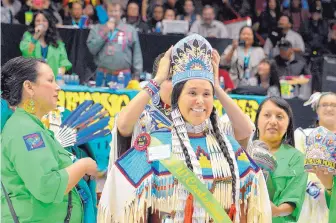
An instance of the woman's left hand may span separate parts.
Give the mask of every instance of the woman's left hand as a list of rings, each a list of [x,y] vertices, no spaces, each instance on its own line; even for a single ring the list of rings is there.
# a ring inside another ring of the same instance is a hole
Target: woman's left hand
[[[213,49],[212,56],[212,62],[214,77],[214,87],[219,86],[219,70],[220,56],[217,50]]]
[[[319,179],[326,189],[331,189],[333,185],[333,179],[334,175],[327,170],[326,168],[320,167],[314,167],[315,168],[311,171],[308,171],[313,173],[317,174],[316,175]]]

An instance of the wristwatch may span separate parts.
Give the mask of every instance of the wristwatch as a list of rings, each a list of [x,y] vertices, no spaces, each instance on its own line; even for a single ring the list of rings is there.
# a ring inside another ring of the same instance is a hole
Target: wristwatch
[[[334,185],[334,183],[330,189],[325,188],[326,192],[330,195],[331,195],[333,190]]]

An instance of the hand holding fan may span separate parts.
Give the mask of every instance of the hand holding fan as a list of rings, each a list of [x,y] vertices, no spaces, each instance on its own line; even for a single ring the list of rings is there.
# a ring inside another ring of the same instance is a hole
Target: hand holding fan
[[[257,165],[263,170],[265,177],[266,181],[267,180],[268,174],[276,169],[277,165],[277,162],[274,156],[270,153],[269,148],[266,143],[263,142],[259,140],[255,140],[254,142],[253,140],[251,151],[251,156]]]
[[[107,127],[110,120],[110,116],[107,116],[107,111],[104,111],[102,105],[98,103],[94,104],[92,100],[87,100],[81,104],[66,118],[60,126],[59,131],[55,135],[56,138],[63,147],[65,147],[84,144],[89,141],[97,138],[102,137],[110,133],[110,131]]]

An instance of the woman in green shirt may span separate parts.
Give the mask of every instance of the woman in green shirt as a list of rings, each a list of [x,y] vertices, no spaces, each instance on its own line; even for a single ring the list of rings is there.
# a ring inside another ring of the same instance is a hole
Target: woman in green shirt
[[[2,132],[1,159],[1,170],[2,182],[12,204],[16,215],[20,223],[31,222],[59,222],[82,223],[83,213],[81,202],[75,186],[84,175],[97,175],[97,163],[90,158],[85,158],[73,163],[70,155],[56,140],[53,133],[42,124],[41,118],[50,111],[56,108],[59,88],[55,81],[52,70],[44,61],[35,59],[27,59],[19,57],[10,60],[2,67],[1,80],[2,98],[8,102],[10,106],[15,106],[16,110],[7,121]],[[14,222],[3,192],[1,198],[1,222]]]
[[[303,203],[307,179],[307,173],[304,172],[304,155],[298,150],[293,147],[294,145],[293,114],[289,104],[284,99],[276,97],[270,97],[261,103],[257,112],[256,121],[257,130],[256,133],[256,137],[268,144],[271,152],[275,157],[278,163],[277,167],[267,180],[267,185],[272,207],[272,223],[297,222]]]
[[[48,63],[52,70],[55,76],[60,73],[63,74],[72,67],[72,65],[68,58],[64,43],[60,39],[56,26],[49,12],[45,10],[38,12],[34,14],[33,21],[28,28],[28,31],[25,32],[22,39],[20,43],[20,49],[23,56],[27,58],[29,57],[41,59]]]

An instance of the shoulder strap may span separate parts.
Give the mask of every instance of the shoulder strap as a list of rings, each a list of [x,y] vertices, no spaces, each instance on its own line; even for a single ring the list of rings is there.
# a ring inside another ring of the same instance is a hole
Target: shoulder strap
[[[14,223],[19,223],[19,221],[14,209],[11,201],[8,194],[5,189],[4,185],[3,184],[1,180],[1,186],[7,202],[8,204],[8,206],[10,210],[12,217],[14,221]]]
[[[1,186],[7,202],[13,219],[14,221],[14,223],[19,223],[19,221],[15,211],[13,207],[12,203],[6,190],[1,180]],[[68,205],[66,219],[65,217],[64,223],[69,223],[71,218],[72,208],[73,208],[72,201],[72,195],[70,190],[68,198]]]
[[[65,217],[64,223],[69,223],[71,218],[72,210],[73,207],[72,202],[72,191],[70,191],[68,195],[68,205],[66,219]]]

